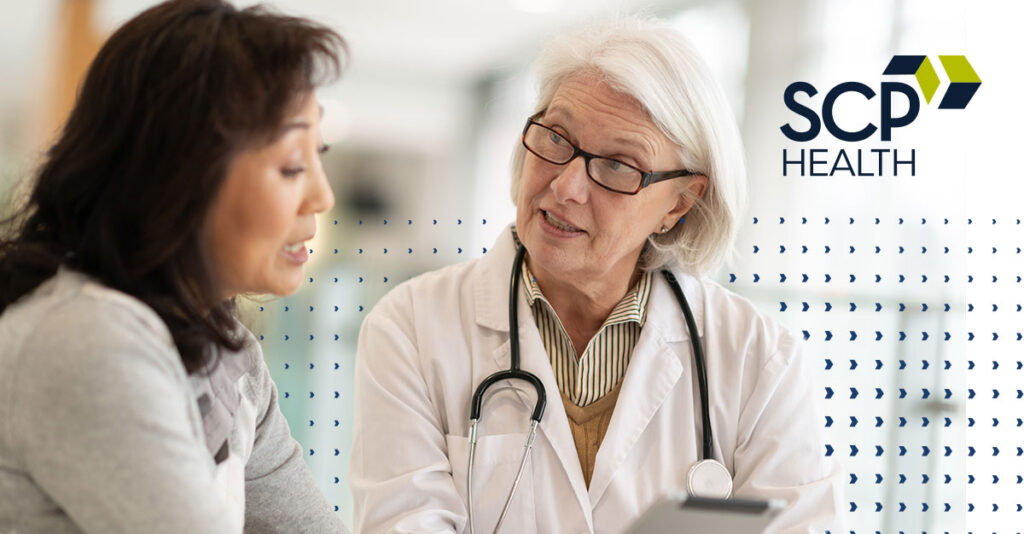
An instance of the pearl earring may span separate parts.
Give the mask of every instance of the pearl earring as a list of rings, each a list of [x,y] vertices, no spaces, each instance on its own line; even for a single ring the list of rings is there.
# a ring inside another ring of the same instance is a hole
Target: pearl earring
[[[669,229],[665,226],[662,226],[661,229],[661,233],[663,234],[667,232],[668,230]]]

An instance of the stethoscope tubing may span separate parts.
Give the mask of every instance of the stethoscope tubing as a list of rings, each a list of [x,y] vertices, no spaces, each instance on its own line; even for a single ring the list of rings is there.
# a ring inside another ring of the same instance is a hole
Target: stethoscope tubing
[[[699,393],[701,401],[702,439],[702,456],[700,460],[713,459],[713,440],[708,395],[707,374],[705,366],[705,356],[693,314],[676,278],[670,270],[665,269],[661,271],[667,280],[681,307],[686,321],[694,354]]]

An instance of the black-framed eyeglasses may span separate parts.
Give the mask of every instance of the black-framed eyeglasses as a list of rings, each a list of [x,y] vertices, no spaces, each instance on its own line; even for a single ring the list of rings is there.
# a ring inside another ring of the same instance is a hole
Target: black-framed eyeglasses
[[[522,136],[523,145],[530,152],[543,160],[556,165],[566,165],[578,156],[583,156],[588,176],[591,180],[607,190],[628,195],[635,195],[643,188],[661,181],[682,177],[697,175],[698,173],[687,170],[680,170],[660,172],[646,172],[623,162],[589,153],[580,149],[556,131],[536,121],[534,117],[530,117],[525,125]]]

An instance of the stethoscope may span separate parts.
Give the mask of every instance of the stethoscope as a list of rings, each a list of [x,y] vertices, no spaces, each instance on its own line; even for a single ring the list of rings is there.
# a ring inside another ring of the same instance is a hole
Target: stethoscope
[[[525,257],[526,249],[520,245],[515,256],[510,282],[509,311],[510,343],[510,366],[508,370],[499,371],[485,378],[476,389],[471,402],[467,480],[468,520],[471,534],[475,534],[473,494],[472,487],[474,459],[483,398],[488,388],[502,380],[522,380],[530,383],[536,391],[536,402],[531,418],[530,431],[524,445],[524,450],[518,470],[493,532],[497,533],[509,509],[511,501],[517,489],[535,440],[537,428],[540,423],[546,404],[546,390],[540,379],[533,374],[520,368],[518,313],[519,274]],[[713,458],[713,441],[708,398],[704,351],[698,336],[694,317],[677,279],[668,269],[661,271],[668,282],[684,314],[694,355],[701,404],[702,436],[702,457],[688,470],[686,486],[687,494],[708,497],[728,498],[732,493],[732,476],[724,465]]]

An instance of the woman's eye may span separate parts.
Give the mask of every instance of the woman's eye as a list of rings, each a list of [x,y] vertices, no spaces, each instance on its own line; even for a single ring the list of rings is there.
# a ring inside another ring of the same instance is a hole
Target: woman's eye
[[[549,135],[550,140],[553,144],[558,145],[565,143],[565,139],[560,135],[552,131]]]
[[[285,168],[281,170],[283,176],[288,177],[294,177],[299,175],[304,172],[304,167],[292,167],[290,168]]]
[[[327,152],[330,148],[330,145],[326,144],[322,144],[318,149],[319,154],[323,154]]]
[[[614,159],[605,158],[601,162],[608,171],[611,172],[624,175],[631,175],[637,171],[632,167],[630,165]]]

